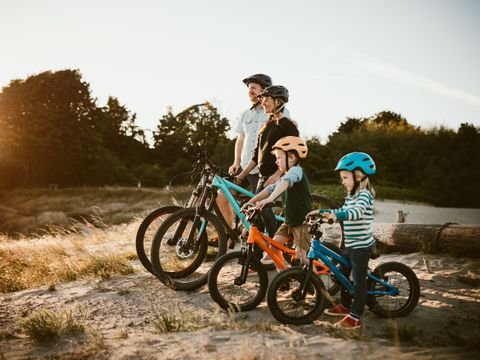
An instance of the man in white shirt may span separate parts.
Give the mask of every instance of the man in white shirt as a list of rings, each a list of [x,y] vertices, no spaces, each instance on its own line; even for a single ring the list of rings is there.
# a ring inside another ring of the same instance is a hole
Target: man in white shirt
[[[272,85],[271,79],[268,75],[262,74],[255,74],[243,79],[244,84],[248,87],[248,97],[252,105],[249,109],[245,110],[240,117],[238,122],[234,129],[238,134],[235,145],[234,162],[229,168],[229,173],[236,176],[241,170],[241,166],[246,166],[252,157],[255,149],[258,132],[261,127],[268,118],[257,96],[267,87]],[[233,228],[234,216],[233,210],[223,193],[219,192],[217,199],[217,203],[227,223]],[[258,170],[256,167],[245,177],[254,192],[256,191],[258,180]],[[230,246],[233,243],[229,242]]]

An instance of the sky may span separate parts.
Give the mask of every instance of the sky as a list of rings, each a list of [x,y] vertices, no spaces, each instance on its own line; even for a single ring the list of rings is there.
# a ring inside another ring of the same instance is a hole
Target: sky
[[[177,113],[194,104],[211,101],[233,126],[242,112],[250,106],[242,79],[254,73],[269,73],[274,83],[286,86],[290,91],[289,111],[299,126],[302,137],[318,136],[323,143],[348,117],[368,117],[385,110],[399,113],[414,125],[426,128],[444,126],[455,129],[465,121],[480,127],[480,1],[474,0],[350,0],[265,0],[261,1],[197,0],[0,0],[0,89],[11,81],[49,70],[78,69],[89,84],[98,106],[104,106],[109,96],[114,96],[133,113],[137,114],[137,125],[144,129],[154,130],[169,106]]]

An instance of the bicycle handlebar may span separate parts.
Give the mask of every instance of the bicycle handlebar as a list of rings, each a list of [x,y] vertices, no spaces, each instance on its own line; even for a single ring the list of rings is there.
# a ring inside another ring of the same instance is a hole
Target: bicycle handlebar
[[[316,225],[320,225],[326,223],[327,223],[330,225],[331,225],[335,222],[331,219],[326,220],[321,216],[316,219],[313,219],[311,216],[307,221],[306,219],[304,223],[310,226]]]

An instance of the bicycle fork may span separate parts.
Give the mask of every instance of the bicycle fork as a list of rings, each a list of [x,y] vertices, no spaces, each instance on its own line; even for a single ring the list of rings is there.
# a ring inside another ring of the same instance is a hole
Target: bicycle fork
[[[295,292],[292,296],[295,301],[300,301],[305,299],[308,291],[312,289],[312,286],[308,286],[310,285],[313,272],[313,265],[314,259],[309,259],[309,263],[302,270],[304,273],[302,277],[304,280],[301,284],[300,291]]]
[[[242,264],[242,268],[241,272],[239,276],[235,278],[234,283],[235,285],[240,286],[244,284],[246,282],[250,266],[251,258],[252,254],[253,256],[253,251],[252,244],[249,244],[249,246],[247,250],[244,246],[241,250],[241,252],[240,263]]]

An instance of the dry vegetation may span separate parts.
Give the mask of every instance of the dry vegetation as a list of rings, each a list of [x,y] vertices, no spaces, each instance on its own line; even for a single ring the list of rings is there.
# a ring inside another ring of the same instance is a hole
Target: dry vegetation
[[[0,236],[0,294],[0,358],[14,358],[85,359],[89,358],[236,359],[308,359],[323,356],[335,358],[338,353],[345,357],[355,352],[357,358],[385,358],[395,352],[399,358],[411,357],[470,358],[480,347],[480,289],[472,285],[461,287],[455,278],[478,271],[478,261],[467,259],[461,261],[439,256],[431,256],[434,275],[422,271],[423,263],[418,254],[404,255],[401,259],[413,267],[421,280],[422,296],[418,307],[409,317],[396,320],[380,319],[367,312],[364,332],[340,331],[332,326],[333,320],[323,316],[312,325],[300,326],[284,326],[273,320],[264,302],[257,310],[246,313],[221,312],[211,300],[206,286],[191,293],[170,290],[142,268],[136,259],[134,238],[141,218],[119,225],[108,225],[98,217],[91,217],[89,221],[72,221],[65,227],[54,225],[35,237],[23,237],[15,240],[5,235]],[[384,262],[392,259],[396,255],[385,255]]]
[[[6,190],[0,191],[0,232],[15,238],[27,237],[36,237],[50,231],[53,225],[53,230],[60,228],[70,228],[84,222],[94,223],[100,216],[103,224],[113,225],[131,222],[136,216],[145,216],[149,211],[158,207],[163,204],[177,201],[181,202],[188,197],[192,189],[187,187],[176,187],[171,191],[150,188],[106,187],[86,187],[84,188],[47,189],[30,189]]]
[[[5,235],[0,239],[0,292],[11,292],[48,284],[52,290],[58,282],[71,281],[83,277],[95,276],[104,279],[109,278],[115,274],[128,274],[134,271],[129,261],[136,256],[133,241],[139,221],[123,226],[112,228],[105,225],[101,227],[95,227],[89,222],[76,227],[79,231],[56,227],[38,238],[24,238],[20,240],[9,240]]]

